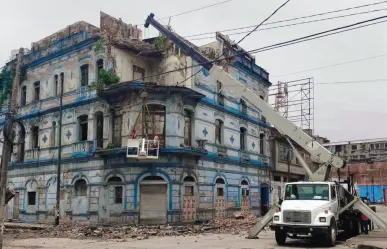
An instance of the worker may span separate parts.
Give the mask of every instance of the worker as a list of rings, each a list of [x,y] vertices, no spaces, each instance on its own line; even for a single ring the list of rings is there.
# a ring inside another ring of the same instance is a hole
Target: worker
[[[364,234],[368,234],[369,222],[368,217],[362,213],[361,214],[361,219],[362,231]],[[363,202],[368,205],[368,201],[366,200]]]

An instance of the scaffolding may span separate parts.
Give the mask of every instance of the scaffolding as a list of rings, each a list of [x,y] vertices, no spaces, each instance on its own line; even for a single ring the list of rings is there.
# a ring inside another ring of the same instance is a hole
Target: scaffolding
[[[273,89],[275,92],[268,95],[274,97],[274,109],[279,113],[298,126],[304,130],[307,130],[311,132],[314,130],[314,78],[305,78],[292,81],[282,82],[278,82]]]

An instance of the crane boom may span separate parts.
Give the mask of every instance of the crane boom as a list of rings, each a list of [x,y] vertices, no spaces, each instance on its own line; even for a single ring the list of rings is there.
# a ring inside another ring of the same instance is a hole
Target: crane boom
[[[208,70],[210,75],[214,75],[218,81],[222,84],[222,92],[231,97],[238,99],[243,97],[245,99],[251,104],[260,110],[262,115],[283,135],[285,135],[304,149],[310,153],[312,161],[324,165],[317,172],[317,176],[313,174],[304,162],[303,166],[312,180],[326,180],[328,171],[330,171],[331,166],[337,168],[341,168],[345,167],[345,161],[339,157],[334,155],[333,154],[285,117],[276,112],[273,108],[245,85],[226,72],[220,67],[208,59],[199,52],[191,45],[179,36],[162,25],[154,19],[154,15],[152,12],[146,19],[145,27],[147,28],[150,24],[158,30],[163,35],[170,40],[183,51],[187,54],[191,56],[193,60],[198,62],[202,67]]]

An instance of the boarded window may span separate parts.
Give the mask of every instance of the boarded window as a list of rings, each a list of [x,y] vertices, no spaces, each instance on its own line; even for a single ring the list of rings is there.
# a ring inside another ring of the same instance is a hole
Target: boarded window
[[[36,192],[28,192],[28,205],[36,205]]]
[[[78,198],[79,197],[87,196],[87,184],[85,180],[84,179],[80,179],[76,181],[74,185],[75,190],[75,194]]]

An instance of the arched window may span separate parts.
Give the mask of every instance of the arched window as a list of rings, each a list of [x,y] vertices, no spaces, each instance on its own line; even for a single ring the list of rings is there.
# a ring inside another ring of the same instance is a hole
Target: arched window
[[[160,176],[148,176],[144,178],[143,181],[164,181],[164,179]]]
[[[248,182],[246,180],[242,180],[241,184],[242,192],[242,196],[249,196]]]
[[[221,178],[217,178],[216,180],[216,184],[219,186],[216,187],[217,191],[217,195],[218,197],[220,196],[224,196],[224,187],[225,181]],[[218,185],[219,184],[221,185]]]
[[[123,202],[123,186],[114,186],[114,203],[117,204],[122,204]],[[108,183],[114,185],[123,185],[122,180],[121,178],[117,176],[113,176],[108,179]]]
[[[246,150],[247,148],[246,149],[247,139],[247,131],[246,129],[242,127],[241,129],[240,127],[240,149],[242,150]]]
[[[194,189],[195,179],[191,176],[186,176],[184,179],[184,196],[194,196]]]
[[[215,122],[215,143],[218,145],[222,145],[223,143],[223,138],[222,140],[223,134],[223,121],[218,119],[216,119]]]
[[[78,197],[82,197],[87,196],[87,184],[85,180],[84,179],[80,179],[76,181],[74,185],[75,192],[75,196]]]
[[[103,59],[98,59],[96,63],[97,77],[96,77],[98,81],[100,74],[100,73],[104,66],[104,62]]]
[[[78,117],[78,123],[79,133],[78,137],[79,141],[87,141],[88,129],[88,116],[86,115],[81,115],[83,116]]]
[[[95,115],[95,119],[96,137],[97,147],[99,148],[103,148],[103,140],[104,126],[103,113],[101,112],[97,112]]]

